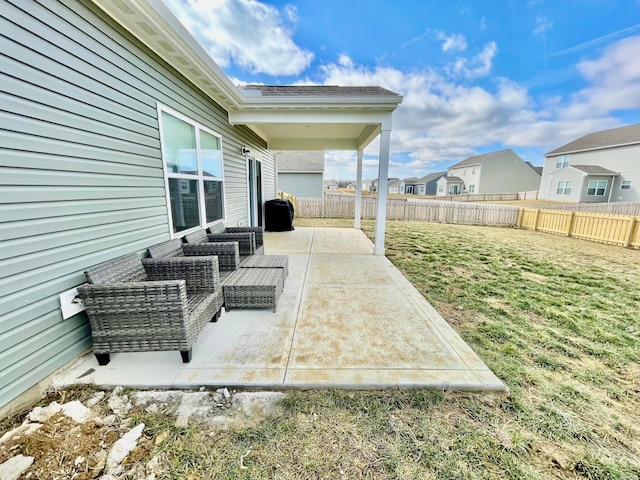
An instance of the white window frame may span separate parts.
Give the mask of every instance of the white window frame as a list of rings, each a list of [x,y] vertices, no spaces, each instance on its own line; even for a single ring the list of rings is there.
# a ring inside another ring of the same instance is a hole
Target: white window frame
[[[632,181],[630,180],[622,180],[620,186],[620,190],[630,190],[632,185]]]
[[[589,180],[587,187],[587,196],[605,196],[608,185],[608,180],[604,180],[600,179],[601,180]],[[604,188],[599,186],[604,182]],[[593,193],[589,193],[589,190],[593,190]],[[602,190],[602,193],[598,193],[599,190]],[[595,183],[595,186],[590,186]]]
[[[470,184],[468,188],[468,192],[471,193],[475,193],[475,184]]]
[[[565,167],[569,165],[570,159],[570,155],[561,155],[557,157],[556,158],[556,169],[560,169]]]
[[[556,192],[557,195],[571,195],[572,191],[572,185],[573,181],[569,180],[567,181],[558,181]]]
[[[224,157],[222,135],[207,127],[195,120],[165,105],[158,103],[157,109],[162,157],[162,164],[165,188],[167,211],[171,238],[180,238],[187,234],[226,220],[227,208],[225,192],[224,165]],[[198,170],[197,174],[172,173],[168,171],[166,162],[162,116],[163,112],[173,116],[189,124],[194,127]],[[170,179],[197,180],[198,195],[199,225],[192,228],[174,232],[169,185]],[[215,177],[203,174],[200,143],[200,130],[218,138],[220,147],[222,177]],[[223,218],[207,223],[204,185],[204,181],[216,181],[221,183],[222,207]]]

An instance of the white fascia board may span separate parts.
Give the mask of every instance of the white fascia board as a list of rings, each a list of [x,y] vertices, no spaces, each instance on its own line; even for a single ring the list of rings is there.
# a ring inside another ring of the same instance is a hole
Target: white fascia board
[[[331,139],[323,138],[319,139],[309,138],[300,139],[276,138],[268,139],[267,146],[269,150],[306,150],[310,151],[325,150],[355,150],[359,149],[357,141],[350,139]]]
[[[295,109],[283,109],[247,110],[245,109],[229,112],[229,121],[233,124],[245,124],[249,125],[262,124],[280,124],[297,123],[320,124],[377,124],[386,127],[390,121],[390,113],[362,110],[347,110],[337,109],[331,110],[327,109],[321,110]]]
[[[270,95],[268,96],[253,96],[244,95],[243,107],[247,109],[282,108],[291,108],[291,106],[314,108],[329,108],[336,106],[342,109],[359,109],[393,111],[402,101],[403,97],[396,95],[378,95],[356,96],[333,95],[305,96]]]
[[[221,98],[213,98],[217,101],[222,101],[224,106],[239,106],[244,100],[243,91],[234,85],[231,81],[199,43],[161,0],[91,0],[101,9],[153,51],[197,85],[204,92],[211,96],[216,90]],[[199,72],[200,76],[210,82],[210,86],[203,82],[199,82],[189,70],[194,68]],[[189,64],[182,63],[185,59]]]
[[[548,153],[543,156],[546,158],[551,158],[563,155],[568,155],[577,153],[581,153],[593,151],[604,150],[622,147],[632,146],[636,145],[640,145],[640,141],[635,141],[631,142],[610,145],[594,147],[581,149],[573,150],[560,151],[552,154]]]

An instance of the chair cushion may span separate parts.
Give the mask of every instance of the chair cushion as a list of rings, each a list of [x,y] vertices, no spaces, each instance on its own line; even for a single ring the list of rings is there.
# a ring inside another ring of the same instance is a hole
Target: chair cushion
[[[84,272],[88,282],[92,284],[100,284],[129,282],[138,282],[147,280],[147,274],[140,259],[136,253],[133,253],[117,258],[91,268]]]

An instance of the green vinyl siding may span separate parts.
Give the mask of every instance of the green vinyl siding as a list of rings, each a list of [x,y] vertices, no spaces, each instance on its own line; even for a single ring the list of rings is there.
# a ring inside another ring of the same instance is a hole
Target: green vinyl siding
[[[263,141],[248,129],[229,126],[226,112],[114,22],[87,0],[11,0],[0,3],[0,190],[0,408],[91,346],[90,329],[84,312],[64,321],[59,310],[58,294],[84,282],[84,269],[131,251],[143,253],[148,246],[170,238],[157,117],[158,102],[180,112],[221,135],[225,170],[226,223],[231,226],[247,219],[246,165],[239,149],[247,145],[263,162],[265,200],[275,197],[274,159]]]
[[[278,174],[278,189],[298,197],[323,198],[323,173],[286,173],[282,172]]]

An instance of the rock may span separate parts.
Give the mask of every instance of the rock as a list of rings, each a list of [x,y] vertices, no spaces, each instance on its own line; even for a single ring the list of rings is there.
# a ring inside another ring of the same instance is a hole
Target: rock
[[[43,426],[39,423],[35,423],[29,424],[30,423],[25,423],[14,429],[5,433],[0,439],[0,444],[6,442],[15,437],[28,436]]]
[[[105,470],[107,474],[115,474],[116,471],[122,460],[136,447],[138,439],[141,435],[145,425],[141,423],[121,437],[118,441],[115,442],[107,457]]]
[[[93,407],[99,403],[105,396],[106,395],[104,391],[99,391],[101,392],[96,392],[93,397],[92,397],[86,401],[86,406],[90,408]]]
[[[22,455],[17,455],[0,464],[0,479],[5,480],[16,480],[34,463],[34,457],[26,457]]]
[[[86,421],[90,416],[90,410],[86,407],[79,401],[73,401],[62,405],[62,413],[73,420],[77,423],[82,423]]]
[[[117,415],[120,417],[125,417],[133,407],[133,406],[129,401],[128,395],[120,395],[122,391],[122,387],[116,387],[109,398],[108,403],[109,408]]]
[[[211,398],[208,392],[194,392],[189,393],[185,393],[179,406],[176,413],[177,418],[175,425],[178,427],[184,427],[188,425],[189,417],[193,416],[204,417],[208,416],[212,409]]]
[[[226,401],[227,401],[231,398],[231,394],[229,392],[227,388],[220,388],[222,389],[217,389],[216,392],[223,395]]]
[[[156,437],[154,440],[154,445],[158,446],[159,445],[163,443],[169,436],[169,432],[165,430],[158,435]]]
[[[154,403],[152,404],[145,408],[146,413],[157,413],[159,410],[158,404]]]
[[[118,420],[116,415],[112,414],[106,416],[102,418],[97,418],[96,421],[97,424],[105,426],[114,426],[117,424]]]
[[[48,420],[56,414],[62,411],[62,406],[55,401],[46,407],[36,407],[30,412],[28,417],[29,421],[42,423]]]

